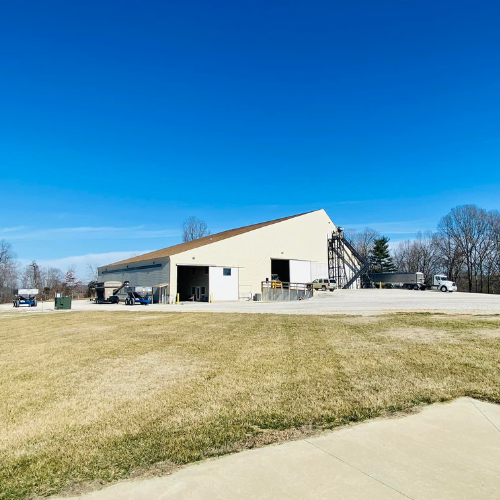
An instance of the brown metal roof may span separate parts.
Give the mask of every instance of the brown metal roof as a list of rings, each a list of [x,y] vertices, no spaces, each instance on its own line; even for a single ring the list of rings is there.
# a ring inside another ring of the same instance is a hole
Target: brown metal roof
[[[246,226],[222,232],[176,245],[141,255],[137,256],[100,267],[106,267],[121,264],[126,264],[138,262],[151,259],[167,257],[191,250],[213,243],[242,234],[274,224],[307,214],[312,212],[307,212],[261,223]]]

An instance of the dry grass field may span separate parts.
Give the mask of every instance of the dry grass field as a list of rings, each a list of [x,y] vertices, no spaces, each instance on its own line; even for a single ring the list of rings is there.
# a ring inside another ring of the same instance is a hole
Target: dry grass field
[[[139,474],[168,472],[179,465],[268,443],[276,442],[428,403],[450,399],[465,395],[500,403],[500,316],[476,317],[421,314],[405,314],[365,317],[178,313],[77,312],[28,315],[2,314],[0,320],[0,499],[18,499],[54,493],[84,485],[95,485]]]

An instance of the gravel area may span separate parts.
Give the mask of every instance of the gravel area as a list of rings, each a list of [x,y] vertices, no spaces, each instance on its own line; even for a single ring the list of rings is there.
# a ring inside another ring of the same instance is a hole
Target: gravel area
[[[72,310],[83,311],[95,310],[118,311],[178,312],[195,311],[231,312],[246,313],[309,314],[342,314],[371,315],[392,312],[428,311],[455,314],[500,314],[500,295],[470,294],[461,292],[445,293],[434,291],[424,291],[361,289],[359,290],[337,290],[333,292],[319,292],[311,299],[302,301],[284,302],[249,302],[192,303],[190,302],[173,305],[125,306],[122,302],[118,305],[98,305],[86,300],[74,300],[72,306]],[[29,314],[47,312],[54,312],[54,302],[50,301],[45,303],[39,302],[37,308],[21,307],[16,309],[10,304],[0,305],[0,313]]]

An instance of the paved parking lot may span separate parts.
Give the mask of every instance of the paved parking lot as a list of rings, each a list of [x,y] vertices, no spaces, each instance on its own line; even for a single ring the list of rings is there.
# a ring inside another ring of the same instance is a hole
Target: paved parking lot
[[[221,312],[295,314],[345,314],[368,315],[391,312],[428,311],[455,314],[500,314],[500,295],[472,294],[458,292],[452,293],[444,293],[436,291],[418,291],[379,289],[358,290],[337,290],[333,292],[319,292],[311,299],[302,301],[282,302],[249,302],[193,303],[189,302],[176,305],[125,306],[122,302],[118,305],[98,305],[86,300],[74,300],[72,310],[88,311],[97,310],[117,311],[122,310],[148,312],[208,311]],[[45,303],[39,302],[37,308],[21,307],[15,310],[11,304],[0,305],[0,312],[30,313],[53,312],[55,304],[51,301]]]

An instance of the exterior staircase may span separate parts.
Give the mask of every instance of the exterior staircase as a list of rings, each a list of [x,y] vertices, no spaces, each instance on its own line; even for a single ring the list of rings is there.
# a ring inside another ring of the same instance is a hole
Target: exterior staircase
[[[363,258],[345,236],[341,227],[334,233],[328,239],[328,255],[329,277],[336,280],[338,288],[346,289],[351,288],[354,283],[364,274],[368,272],[370,268],[370,261]]]

